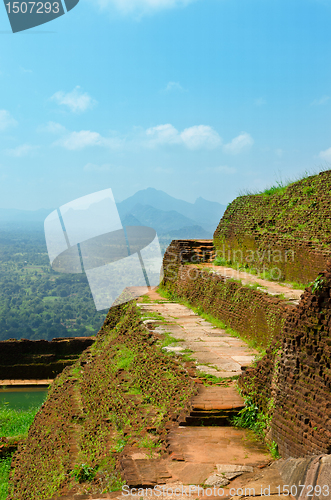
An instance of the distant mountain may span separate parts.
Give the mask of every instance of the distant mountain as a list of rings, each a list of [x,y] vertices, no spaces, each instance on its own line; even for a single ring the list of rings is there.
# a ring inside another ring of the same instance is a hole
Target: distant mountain
[[[140,226],[144,225],[134,216],[130,213],[129,213],[122,217],[121,216],[121,221],[123,226]]]
[[[170,239],[183,238],[195,238],[210,239],[224,212],[226,207],[216,202],[207,201],[200,197],[193,204],[173,197],[162,191],[151,188],[147,188],[136,193],[132,196],[117,204],[123,226],[145,225],[154,228],[160,237],[165,236]],[[52,211],[51,209],[40,209],[35,211],[12,209],[0,209],[0,229],[12,227],[19,229],[43,229],[43,222]],[[91,211],[90,220],[95,215]]]
[[[0,209],[0,221],[11,222],[44,222],[45,218],[53,211],[50,209],[41,209],[34,211],[27,210],[9,209]]]
[[[226,207],[216,202],[211,202],[199,197],[193,204],[173,197],[162,191],[151,188],[147,188],[147,189],[139,191],[132,196],[117,204],[120,214],[133,213],[132,211],[136,205],[147,205],[159,210],[167,212],[171,211],[175,211],[196,222],[200,225],[216,226],[224,213]]]
[[[119,207],[119,211],[123,225],[138,225],[136,224],[128,224],[128,221],[132,220],[139,221],[143,225],[151,227],[156,230],[159,235],[161,235],[170,231],[177,230],[186,226],[196,226],[196,221],[192,220],[173,210],[171,211],[167,211],[159,210],[151,206],[147,205],[136,204],[130,211],[129,213],[123,214],[122,207]]]
[[[183,227],[177,230],[173,230],[168,232],[167,234],[163,234],[160,238],[165,238],[173,240],[176,239],[212,239],[213,237],[212,233],[205,230],[200,226],[194,225],[196,226]]]

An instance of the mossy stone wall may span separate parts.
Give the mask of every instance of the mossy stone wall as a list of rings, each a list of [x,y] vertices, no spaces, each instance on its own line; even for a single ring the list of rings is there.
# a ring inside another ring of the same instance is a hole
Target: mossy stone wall
[[[25,339],[19,340],[12,339],[0,342],[0,380],[16,379],[20,380],[37,379],[35,380],[54,379],[67,366],[69,366],[77,360],[83,351],[93,344],[95,337],[80,337],[78,338],[58,338],[51,341],[42,340],[34,341]]]
[[[331,171],[326,171],[291,184],[287,187],[280,189],[273,194],[263,194],[242,196],[237,198],[229,205],[214,234],[214,243],[218,256],[228,261],[253,268],[260,272],[267,271],[271,272],[275,278],[307,284],[315,279],[316,275],[324,268],[331,255]]]
[[[306,290],[297,308],[290,312],[285,322],[281,336],[274,340],[267,353],[258,363],[256,368],[249,368],[239,382],[245,394],[253,398],[261,410],[272,415],[270,439],[277,443],[282,457],[298,457],[317,454],[331,453],[331,267],[320,274],[318,280]]]
[[[170,356],[161,350],[152,334],[143,325],[139,310],[134,301],[111,309],[94,344],[87,349],[76,363],[66,368],[54,381],[46,401],[37,415],[30,429],[26,443],[20,446],[13,460],[13,468],[11,472],[8,500],[43,500],[58,496],[84,492],[85,487],[92,494],[110,491],[121,487],[121,478],[119,470],[119,462],[126,449],[137,447],[136,451],[150,453],[150,449],[145,450],[144,443],[155,443],[155,450],[164,451],[166,432],[185,409],[186,405],[195,389],[185,369]],[[83,471],[93,471],[92,477],[84,481]],[[83,478],[80,484],[77,477]]]
[[[225,323],[261,348],[265,348],[271,344],[274,338],[278,337],[287,315],[295,306],[285,300],[271,296],[266,293],[256,290],[206,270],[200,269],[193,265],[178,265],[176,278],[174,278],[172,270],[169,274],[165,265],[163,286],[179,297],[188,301],[191,305],[199,308]],[[166,253],[164,259],[168,261]]]

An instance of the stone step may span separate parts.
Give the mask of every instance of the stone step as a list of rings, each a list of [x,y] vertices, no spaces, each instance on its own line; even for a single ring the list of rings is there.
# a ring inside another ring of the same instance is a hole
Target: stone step
[[[191,403],[191,408],[190,413],[178,424],[182,426],[226,426],[231,425],[231,418],[239,413],[239,411],[244,408],[244,401],[233,385],[229,387],[215,386],[206,387],[200,384],[197,395],[192,398]]]
[[[145,488],[152,487],[156,485],[164,484],[173,476],[169,472],[164,459],[133,459],[128,457],[120,459],[120,465],[122,476],[126,484],[131,488]]]

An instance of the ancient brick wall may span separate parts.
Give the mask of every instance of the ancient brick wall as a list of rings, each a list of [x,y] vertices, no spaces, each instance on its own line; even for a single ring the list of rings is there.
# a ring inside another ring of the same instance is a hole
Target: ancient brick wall
[[[285,301],[268,295],[192,265],[185,265],[180,252],[185,246],[185,241],[172,242],[171,253],[165,253],[163,286],[179,297],[186,299],[189,303],[211,314],[261,346],[268,347],[265,355],[258,363],[256,368],[248,368],[239,382],[245,394],[253,398],[261,410],[272,418],[268,439],[276,442],[283,457],[298,457],[331,452],[331,266],[325,271],[314,276],[314,284],[306,289],[298,306],[293,306]]]
[[[242,285],[241,283],[199,268],[193,265],[179,265],[176,279],[165,271],[166,278],[163,283],[165,287],[178,297],[186,300],[192,305],[212,315],[260,346],[266,348],[274,338],[280,335],[282,325],[287,315],[295,306],[285,300],[271,296],[263,292]]]
[[[179,268],[182,264],[189,263],[197,263],[201,262],[204,263],[213,261],[215,257],[215,249],[213,244],[213,240],[191,240],[173,240],[167,249],[164,255],[163,261],[164,279],[166,283],[168,280],[172,281],[176,280]]]
[[[282,334],[272,345],[265,356],[258,364],[256,368],[249,368],[241,379],[240,384],[246,394],[251,396],[263,411],[272,415],[271,429],[268,438],[277,442],[282,457],[297,457],[331,452],[331,268],[329,267],[305,292],[298,307],[290,312],[285,322]]]
[[[51,341],[42,340],[34,341],[24,339],[20,340],[13,339],[0,342],[0,380],[9,379],[17,379],[21,380],[26,379],[53,379],[57,374],[61,373],[63,369],[76,361],[83,351],[93,344],[96,338],[90,337],[81,337],[79,338],[58,338]]]
[[[331,170],[304,179],[277,191],[262,194],[242,196],[237,198],[229,205],[214,234],[214,243],[217,251],[217,255],[226,261],[255,268],[260,272],[270,271],[275,279],[279,278],[306,284],[314,280],[317,274],[323,269],[331,255],[331,205],[330,201],[331,185]]]
[[[164,352],[152,332],[145,328],[140,311],[132,301],[110,309],[106,320],[95,341],[72,366],[66,368],[54,381],[49,391],[47,400],[37,414],[30,428],[25,443],[20,445],[14,456],[10,479],[8,500],[42,500],[63,495],[69,498],[73,495],[91,492],[116,490],[121,487],[120,461],[135,453],[166,453],[166,434],[182,418],[189,406],[191,397],[196,389],[185,368],[177,361]],[[77,473],[87,469],[95,473],[93,478],[81,477],[78,483]],[[101,493],[98,498],[105,497]]]

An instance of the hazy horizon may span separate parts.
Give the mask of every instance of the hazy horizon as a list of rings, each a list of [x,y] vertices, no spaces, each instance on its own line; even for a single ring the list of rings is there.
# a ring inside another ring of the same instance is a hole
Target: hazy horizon
[[[331,136],[329,132],[331,68],[329,62],[331,5],[324,0],[247,0],[98,0],[87,0],[65,15],[42,27],[15,34],[2,34],[10,29],[4,7],[0,19],[0,28],[3,47],[0,63],[0,80],[4,97],[0,106],[0,207],[30,210],[58,206],[91,193],[110,187],[118,201],[148,187],[164,190],[172,196],[192,203],[198,196],[227,205],[243,190],[261,190],[279,180],[294,179],[305,171],[324,169],[331,160]]]

